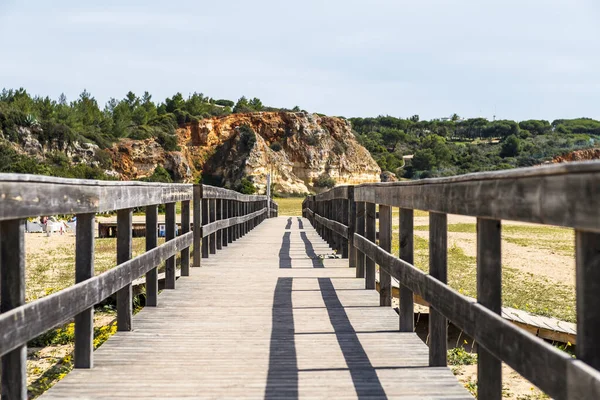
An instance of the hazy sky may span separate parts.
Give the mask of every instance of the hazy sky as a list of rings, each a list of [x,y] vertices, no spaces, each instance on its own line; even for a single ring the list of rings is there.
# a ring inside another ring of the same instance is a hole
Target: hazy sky
[[[185,96],[195,91],[217,98],[259,97],[266,105],[291,108],[296,105],[308,111],[347,116],[375,116],[382,114],[404,117],[417,114],[426,119],[457,114],[467,117],[479,116],[517,119],[540,118],[600,117],[600,2],[593,0],[476,0],[401,0],[241,1],[164,1],[48,1],[0,0],[0,87],[23,87],[32,93],[56,98],[63,91],[71,101],[86,87],[102,105],[111,97],[122,98],[129,89],[140,95],[147,89],[158,101],[180,90]]]

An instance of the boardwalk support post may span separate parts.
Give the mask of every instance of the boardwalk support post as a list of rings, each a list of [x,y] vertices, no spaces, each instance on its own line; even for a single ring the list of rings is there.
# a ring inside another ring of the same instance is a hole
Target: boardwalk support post
[[[145,215],[146,213],[146,251],[149,251],[157,246],[158,236],[158,205],[146,206]],[[146,273],[146,306],[158,306],[158,267],[154,267]]]
[[[356,233],[361,236],[365,236],[365,211],[366,207],[364,202],[356,202]],[[356,278],[365,278],[365,273],[366,255],[362,252],[356,248]]]
[[[414,218],[414,213],[412,209],[408,209],[400,208],[399,235],[400,248],[399,249],[399,258],[404,261],[412,265],[414,262],[414,234],[413,230]],[[400,307],[399,330],[402,332],[414,332],[414,301],[413,292],[400,281],[399,290],[399,301]]]
[[[366,239],[370,240],[371,242],[376,243],[376,203],[366,203],[365,208],[366,209],[365,218]],[[367,256],[365,266],[365,289],[376,289],[376,278],[375,261]]]
[[[132,209],[122,209],[117,211],[117,264],[121,264],[131,259],[132,253]],[[132,331],[132,284],[130,283],[117,291],[117,331]]]
[[[389,253],[391,253],[392,238],[392,207],[384,205],[379,205],[379,239],[380,247]],[[380,267],[379,271],[380,291],[379,290],[380,298],[380,306],[392,306],[392,283],[390,274]]]
[[[190,232],[190,200],[186,201],[181,201],[181,234],[185,234]],[[189,267],[190,269],[190,249],[191,248],[187,247],[181,250],[181,276],[189,276],[190,274]]]
[[[447,214],[430,212],[429,217],[430,222],[429,241],[429,272],[431,276],[443,283],[447,283]],[[447,366],[447,320],[445,316],[433,307],[430,307],[429,336],[430,341],[429,348],[429,366]]]
[[[175,238],[176,228],[176,207],[175,203],[166,203],[165,227],[166,241],[170,241]],[[176,255],[173,255],[166,260],[165,269],[165,289],[175,289],[176,279]]]
[[[94,213],[77,214],[76,235],[75,260],[75,279],[76,283],[84,281],[94,276],[94,248],[95,226],[94,228],[95,217]],[[93,368],[93,363],[94,309],[91,307],[76,315],[74,321],[75,329],[74,368]]]
[[[25,303],[25,219],[1,221],[0,223],[0,312],[5,313],[24,304]],[[27,345],[23,344],[2,356],[1,394],[3,399],[27,399],[26,365],[27,357]]]
[[[348,212],[347,218],[348,226],[348,236],[347,247],[349,263],[349,268],[355,268],[357,265],[357,253],[354,246],[354,236],[356,224],[356,204],[354,200],[354,187],[349,185],[348,190],[347,208]]]
[[[479,303],[497,314],[501,314],[502,292],[501,282],[502,278],[501,253],[501,222],[496,220],[477,218],[477,299]],[[502,362],[488,352],[483,346],[478,345],[478,364],[477,368],[478,386],[478,398],[483,399],[498,400],[502,399]]]
[[[202,240],[202,184],[195,184],[193,187],[193,228],[194,226],[193,235],[193,267],[201,267],[201,258]]]

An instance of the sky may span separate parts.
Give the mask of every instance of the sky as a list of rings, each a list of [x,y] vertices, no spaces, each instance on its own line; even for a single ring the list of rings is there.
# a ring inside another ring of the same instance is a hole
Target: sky
[[[130,90],[139,95],[148,90],[158,102],[180,91],[185,96],[197,91],[214,98],[237,99],[242,96],[260,98],[265,105],[289,108],[297,106],[308,111],[348,117],[387,115],[405,118],[417,113],[422,119],[445,117],[455,113],[461,116],[519,120],[587,117],[600,118],[600,2],[593,0],[361,0],[306,0],[295,2],[279,0],[169,1],[59,1],[0,0],[0,88],[24,88],[33,94],[57,98],[62,92],[72,101],[86,88],[103,106],[110,97],[121,98]]]

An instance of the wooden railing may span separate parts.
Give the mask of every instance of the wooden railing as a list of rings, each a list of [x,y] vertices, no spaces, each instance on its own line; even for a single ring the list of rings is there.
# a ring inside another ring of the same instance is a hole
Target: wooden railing
[[[413,293],[417,294],[430,304],[429,340],[429,362],[431,366],[445,366],[447,362],[447,320],[459,327],[478,343],[478,399],[500,399],[502,395],[502,361],[507,364],[546,393],[556,399],[595,399],[600,397],[600,162],[591,162],[522,169],[407,182],[365,184],[352,187],[339,187],[315,196],[310,196],[303,202],[303,214],[329,243],[335,245],[345,238],[351,251],[349,265],[356,268],[356,276],[365,278],[366,288],[375,289],[376,269],[374,265],[379,264],[380,304],[385,307],[391,304],[391,276],[400,282],[400,304],[399,331],[410,332],[414,331]],[[510,220],[575,228],[577,342],[575,358],[501,318],[501,220]],[[467,297],[447,285],[447,213],[477,217],[477,300]],[[413,209],[429,211],[429,275],[414,267]],[[392,207],[399,207],[399,256],[391,254],[392,221]],[[376,232],[376,217],[379,221],[379,233]]]
[[[54,178],[39,176],[11,174],[0,174],[0,353],[2,357],[2,399],[27,399],[26,370],[26,345],[28,341],[49,330],[74,318],[75,324],[75,348],[74,367],[79,368],[93,368],[93,306],[116,293],[118,331],[132,330],[132,282],[144,274],[146,279],[146,306],[156,306],[158,302],[158,266],[165,261],[165,289],[176,289],[176,254],[181,254],[181,276],[188,276],[190,272],[190,248],[193,244],[193,267],[201,267],[201,252],[206,257],[247,233],[268,217],[277,216],[277,205],[263,196],[250,196],[224,189],[203,185],[146,183],[138,182],[111,182]],[[75,257],[75,285],[30,303],[25,303],[25,223],[28,216],[71,214],[77,215]],[[95,214],[115,210],[117,214],[116,267],[99,275],[94,275]],[[132,211],[134,207],[145,207],[146,231],[146,252],[132,259]],[[157,247],[158,206],[165,204],[166,242]],[[176,202],[181,202],[181,234],[176,238]],[[202,228],[191,231],[191,202],[193,202],[193,226]]]

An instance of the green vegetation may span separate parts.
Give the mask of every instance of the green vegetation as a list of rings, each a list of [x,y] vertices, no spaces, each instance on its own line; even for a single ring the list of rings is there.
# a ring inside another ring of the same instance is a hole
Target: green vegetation
[[[323,188],[332,188],[334,187],[336,183],[335,179],[330,176],[329,175],[324,173],[324,174],[320,175],[318,178],[313,181],[313,185],[316,187]]]
[[[518,122],[508,120],[492,121],[482,118],[461,120],[456,114],[447,120],[420,121],[417,115],[407,119],[384,116],[373,118],[351,118],[350,120],[360,143],[368,149],[383,170],[393,172],[398,176],[415,179],[431,177],[456,175],[473,172],[506,169],[529,166],[540,164],[556,156],[573,150],[592,147],[600,137],[600,121],[584,118],[568,120],[562,119],[551,122],[540,120],[530,120]],[[407,161],[402,156],[414,156]]]

